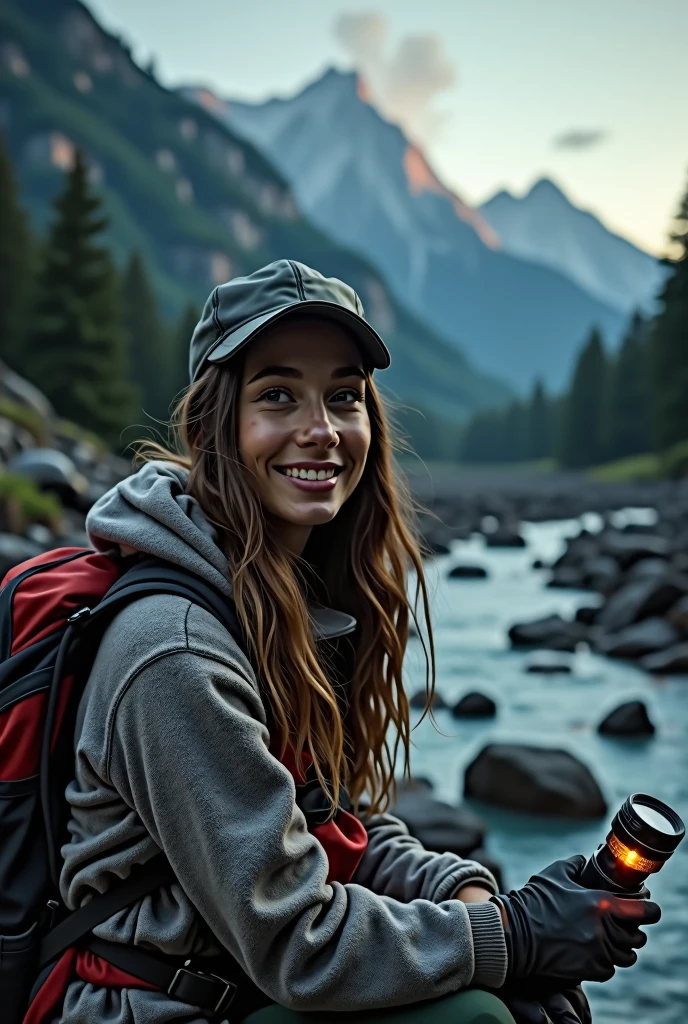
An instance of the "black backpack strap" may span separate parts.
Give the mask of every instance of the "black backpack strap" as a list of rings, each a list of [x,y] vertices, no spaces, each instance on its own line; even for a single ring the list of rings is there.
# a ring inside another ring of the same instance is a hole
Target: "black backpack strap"
[[[95,927],[122,909],[156,889],[158,886],[176,881],[176,877],[169,863],[161,856],[157,856],[144,865],[133,870],[129,877],[116,884],[105,893],[96,895],[89,903],[72,912],[46,935],[41,943],[39,957],[39,966],[42,967],[58,958],[65,950],[77,943]]]

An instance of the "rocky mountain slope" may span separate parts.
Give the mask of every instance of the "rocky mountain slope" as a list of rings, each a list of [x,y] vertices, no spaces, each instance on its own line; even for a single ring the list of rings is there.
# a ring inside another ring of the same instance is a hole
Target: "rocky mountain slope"
[[[652,314],[666,271],[656,259],[605,227],[593,214],[576,207],[553,181],[543,178],[536,182],[525,196],[518,198],[507,191],[500,191],[479,208],[479,213],[495,232],[504,251],[561,271],[592,295],[624,314],[630,314],[636,307]]]
[[[163,88],[133,61],[125,43],[104,31],[79,0],[0,0],[0,121],[26,203],[37,226],[44,226],[55,194],[78,146],[86,152],[92,180],[106,199],[111,225],[108,238],[121,259],[136,247],[142,252],[167,311],[175,315],[189,298],[202,302],[214,284],[286,255],[314,266],[326,274],[342,277],[358,289],[370,320],[389,340],[394,365],[380,381],[394,397],[456,423],[476,408],[502,403],[509,393],[504,385],[474,370],[460,351],[433,332],[394,297],[380,272],[366,259],[333,242],[304,218],[285,179],[255,147],[205,111]]]
[[[439,180],[418,147],[414,146],[397,126],[384,120],[369,101],[363,83],[356,75],[331,70],[294,97],[257,104],[224,101],[205,89],[185,89],[184,94],[258,146],[283,171],[304,211],[340,242],[372,258],[386,275],[395,292],[448,339],[459,343],[483,370],[501,374],[520,388],[529,386],[535,374],[543,375],[551,386],[561,387],[569,373],[573,355],[592,325],[597,324],[611,340],[616,340],[625,319],[618,310],[591,295],[559,270],[514,256],[500,248],[500,239],[480,212],[473,210]]]

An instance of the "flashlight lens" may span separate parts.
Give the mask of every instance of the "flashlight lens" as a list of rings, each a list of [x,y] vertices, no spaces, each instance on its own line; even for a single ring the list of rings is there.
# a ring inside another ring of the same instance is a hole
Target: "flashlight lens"
[[[641,802],[633,801],[633,810],[642,820],[656,830],[664,834],[675,835],[678,831],[674,824],[663,815],[657,808],[651,807]]]

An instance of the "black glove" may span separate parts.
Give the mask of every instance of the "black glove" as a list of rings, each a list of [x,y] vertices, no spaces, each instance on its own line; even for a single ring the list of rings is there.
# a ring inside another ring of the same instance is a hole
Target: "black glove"
[[[517,1024],[592,1024],[592,1018],[588,1002],[580,986],[565,992],[541,995],[534,992],[528,994],[525,990],[513,995],[507,990],[500,990],[499,995],[509,1009]]]
[[[523,888],[495,898],[504,905],[507,917],[506,939],[508,958],[507,982],[528,979],[542,983],[552,991],[562,991],[583,981],[607,981],[613,976],[615,966],[627,967],[635,963],[637,956],[634,950],[644,945],[648,938],[637,927],[660,920],[660,906],[646,900],[622,898],[605,891],[585,888],[576,881],[585,863],[585,857],[575,856],[554,863],[532,877]]]

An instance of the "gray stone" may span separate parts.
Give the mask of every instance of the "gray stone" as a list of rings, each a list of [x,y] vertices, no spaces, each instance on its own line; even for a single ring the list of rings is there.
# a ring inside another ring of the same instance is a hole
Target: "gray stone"
[[[400,795],[391,812],[406,824],[411,835],[418,839],[426,849],[436,852],[451,852],[465,857],[483,844],[487,829],[482,819],[469,808],[462,806],[458,807],[435,799],[422,792],[408,792]]]
[[[636,562],[628,572],[627,577],[629,580],[634,579],[642,579],[662,577],[666,575],[667,571],[667,561],[659,558],[645,557]]]
[[[674,674],[679,675],[688,674],[688,642],[683,642],[656,653],[650,654],[641,659],[640,665],[647,671],[656,674]]]
[[[623,569],[628,569],[636,562],[644,558],[653,557],[668,559],[671,552],[671,545],[665,537],[654,535],[647,535],[636,533],[622,533],[618,531],[611,530],[603,533],[600,537],[601,550],[615,558]]]
[[[584,625],[589,626],[594,624],[599,611],[599,607],[587,606],[582,606],[577,609],[575,615],[575,621]]]
[[[620,576],[619,566],[615,559],[608,555],[600,555],[585,562],[583,568],[583,579],[585,586],[604,594],[609,593],[617,586]]]
[[[551,652],[537,652],[529,661],[526,665],[525,672],[533,674],[569,674],[572,670],[570,662],[563,660],[561,656],[556,656]]]
[[[608,656],[623,658],[640,658],[647,654],[666,649],[681,640],[681,633],[665,619],[653,617],[636,623],[618,632],[597,637],[596,647],[599,652]]]
[[[548,588],[564,588],[581,589],[585,587],[584,574],[580,568],[573,566],[562,566],[553,570],[550,578],[546,584]]]
[[[495,701],[491,698],[479,692],[475,691],[466,694],[457,701],[452,708],[451,712],[454,718],[478,718],[493,717],[496,715],[497,707]]]
[[[596,618],[596,624],[609,632],[614,632],[650,616],[663,615],[682,596],[688,591],[688,584],[685,578],[672,573],[662,577],[653,577],[631,581],[623,585],[611,596],[600,610]]]
[[[464,784],[464,795],[500,807],[522,812],[572,819],[599,818],[607,814],[607,805],[598,784],[587,766],[567,751],[514,744],[491,744],[486,746],[466,769]]]
[[[496,531],[485,535],[485,545],[490,548],[505,547],[522,548],[526,546],[526,542],[517,529],[503,526],[500,526]]]
[[[575,623],[568,622],[558,615],[553,615],[528,623],[514,624],[507,632],[513,646],[518,647],[544,648],[554,650],[574,651],[578,643],[585,639],[587,635],[587,629],[580,623]]]
[[[633,737],[648,736],[655,734],[655,726],[651,720],[645,702],[638,700],[622,703],[607,715],[598,726],[598,732],[604,735]]]
[[[427,702],[427,693],[425,688],[414,693],[409,700],[410,707],[416,709],[425,709]],[[439,710],[444,709],[448,706],[441,694],[435,692],[433,697],[432,704],[433,710]]]
[[[688,594],[679,599],[670,609],[667,613],[666,617],[668,621],[683,633],[688,634]]]
[[[30,539],[12,534],[2,533],[0,537],[0,578],[4,577],[7,572],[22,562],[35,557],[45,550],[43,546]]]

